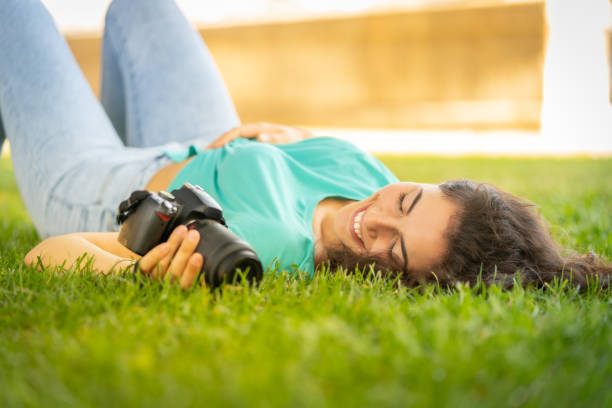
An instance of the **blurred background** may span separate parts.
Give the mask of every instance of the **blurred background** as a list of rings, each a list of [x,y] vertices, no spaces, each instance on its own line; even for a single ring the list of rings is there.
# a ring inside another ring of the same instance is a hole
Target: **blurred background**
[[[609,44],[611,13],[609,0],[224,0],[176,0],[191,22],[197,27],[214,56],[232,94],[243,122],[266,121],[309,127],[319,133],[348,139],[373,152],[461,154],[566,154],[612,155],[612,118]],[[100,42],[107,0],[44,0],[65,35],[94,92],[98,93],[100,73]]]

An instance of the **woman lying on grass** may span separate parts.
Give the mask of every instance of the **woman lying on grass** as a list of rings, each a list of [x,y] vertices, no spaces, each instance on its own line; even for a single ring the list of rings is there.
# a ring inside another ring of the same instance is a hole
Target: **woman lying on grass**
[[[541,284],[563,274],[584,287],[589,277],[610,278],[611,268],[592,255],[565,259],[531,203],[488,185],[465,180],[445,182],[439,185],[401,182],[379,161],[349,143],[329,138],[314,138],[305,130],[264,123],[241,126],[229,95],[213,61],[196,31],[192,29],[171,0],[114,0],[108,11],[103,42],[101,104],[96,100],[48,13],[37,0],[6,0],[0,11],[0,135],[10,138],[13,166],[21,194],[40,236],[49,237],[26,254],[27,265],[41,260],[43,266],[73,263],[85,253],[93,256],[93,267],[102,274],[127,266],[140,257],[117,242],[116,206],[134,190],[172,190],[187,182],[200,185],[220,203],[230,228],[254,247],[265,268],[277,260],[281,269],[299,269],[313,274],[317,266],[325,263],[350,268],[375,262],[379,269],[399,273],[406,284],[436,280],[444,284],[482,280],[509,286],[516,271],[520,271],[524,283]],[[161,278],[168,276],[183,287],[192,286],[205,260],[194,250],[199,239],[198,233],[179,225],[165,243],[160,244],[140,259],[141,272]]]

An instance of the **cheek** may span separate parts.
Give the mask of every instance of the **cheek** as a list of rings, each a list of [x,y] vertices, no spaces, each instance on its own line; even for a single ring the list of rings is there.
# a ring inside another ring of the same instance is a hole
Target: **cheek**
[[[336,214],[334,221],[334,229],[337,235],[347,235],[348,227],[351,222],[352,214],[359,208],[358,205],[360,203],[355,203],[353,202],[342,207]]]
[[[422,218],[415,221],[409,228],[407,235],[407,246],[409,247],[410,265],[410,269],[420,271],[427,270],[435,265],[440,261],[444,254],[446,249],[446,241],[444,237],[445,230],[445,224],[439,222],[439,220],[427,220]]]

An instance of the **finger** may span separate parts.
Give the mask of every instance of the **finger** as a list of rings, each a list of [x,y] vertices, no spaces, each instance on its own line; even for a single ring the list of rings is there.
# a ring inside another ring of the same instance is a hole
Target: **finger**
[[[240,127],[236,127],[225,133],[218,138],[216,139],[210,144],[205,148],[209,149],[217,148],[221,147],[230,141],[238,137],[240,133]]]
[[[203,256],[199,253],[193,253],[190,257],[185,270],[180,280],[180,287],[184,289],[192,286],[198,276],[203,264]]]
[[[259,132],[258,125],[254,124],[248,124],[236,127],[227,132],[207,146],[207,148],[217,148],[221,147],[235,139],[239,137],[250,138],[256,137]]]
[[[283,126],[269,123],[265,122],[260,122],[258,123],[244,125],[241,131],[241,135],[244,137],[257,137],[263,133],[272,134],[285,132],[286,128]]]
[[[237,127],[227,132],[207,146],[207,148],[219,148],[239,137],[248,138],[257,138],[259,134],[265,131],[278,131],[277,126],[263,122],[257,123],[245,124]]]
[[[271,130],[265,132],[258,135],[257,140],[263,143],[286,143],[292,140],[290,135],[281,130],[275,130],[271,129]]]
[[[263,143],[270,142],[272,141],[271,136],[267,133],[261,133],[257,138],[257,140]]]
[[[252,123],[251,124],[247,124],[241,125],[238,129],[240,137],[254,137],[259,132],[260,128],[259,124]]]
[[[170,248],[170,246],[166,242],[158,245],[151,250],[140,259],[139,264],[139,268],[141,272],[145,274],[149,274],[153,269],[155,265],[159,262],[159,260],[165,256]]]
[[[184,272],[189,258],[193,253],[196,248],[199,241],[199,232],[196,230],[190,230],[177,252],[173,258],[167,273],[172,281],[178,279]]]
[[[187,228],[183,225],[178,225],[174,230],[168,239],[167,242],[169,246],[169,249],[167,253],[159,262],[152,275],[157,278],[163,278],[165,275],[169,265],[184,238],[187,234]]]

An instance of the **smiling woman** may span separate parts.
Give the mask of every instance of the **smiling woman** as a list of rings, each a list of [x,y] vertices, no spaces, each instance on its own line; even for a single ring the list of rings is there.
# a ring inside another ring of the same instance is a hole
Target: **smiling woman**
[[[445,234],[451,224],[451,219],[457,212],[457,206],[444,196],[438,185],[403,182],[391,184],[382,188],[366,200],[345,204],[340,207],[336,201],[325,202],[320,205],[315,213],[315,223],[320,219],[320,226],[314,231],[321,234],[321,252],[316,256],[320,259],[329,259],[329,253],[340,247],[343,251],[352,253],[353,258],[374,257],[379,263],[383,262],[394,269],[407,272],[413,277],[424,276],[444,255],[447,249]]]
[[[402,273],[401,280],[409,286],[424,281],[451,285],[456,282],[468,282],[474,284],[480,280],[488,284],[497,284],[509,289],[515,282],[515,274],[519,272],[521,284],[540,286],[556,279],[567,279],[584,290],[590,282],[609,287],[612,276],[612,268],[593,253],[563,257],[563,250],[552,238],[546,223],[531,203],[524,199],[502,191],[489,184],[466,180],[451,180],[438,185],[407,183],[396,183],[385,187],[365,201],[347,204],[336,211],[333,225],[329,227],[329,234],[336,238],[335,243],[326,248],[325,257],[335,265],[352,269],[356,265],[375,263],[381,268]],[[393,202],[400,202],[401,208],[393,208]]]
[[[24,202],[41,236],[50,237],[29,251],[24,261],[43,265],[72,264],[86,254],[93,256],[93,268],[102,274],[139,262],[141,272],[160,278],[168,277],[186,288],[194,284],[205,261],[195,250],[200,238],[197,232],[178,225],[168,239],[141,257],[117,242],[116,205],[134,190],[173,190],[187,182],[200,185],[222,205],[229,228],[252,245],[266,267],[312,274],[324,263],[351,268],[372,264],[409,284],[434,280],[448,284],[458,281],[476,282],[480,274],[485,281],[511,285],[511,276],[519,270],[527,283],[543,284],[571,269],[575,282],[584,285],[589,277],[610,278],[610,267],[591,257],[564,260],[538,215],[523,200],[484,184],[467,181],[448,182],[437,185],[400,182],[379,160],[349,143],[332,138],[314,137],[307,130],[266,123],[241,125],[225,85],[201,38],[189,25],[171,0],[114,0],[107,13],[103,47],[102,104],[95,99],[46,10],[37,0],[6,0],[0,7],[0,107],[3,131],[11,141],[14,170]]]

